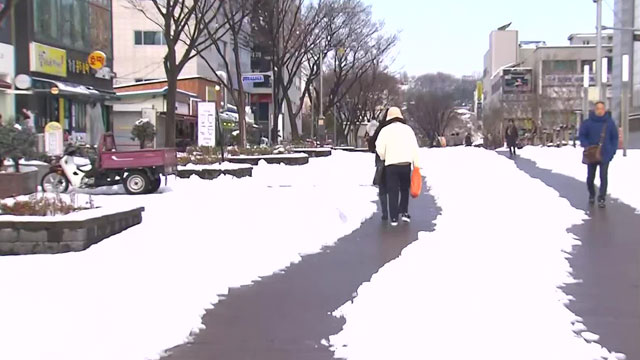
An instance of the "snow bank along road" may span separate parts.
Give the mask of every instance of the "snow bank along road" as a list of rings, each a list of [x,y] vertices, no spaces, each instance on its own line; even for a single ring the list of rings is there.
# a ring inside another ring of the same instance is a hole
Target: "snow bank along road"
[[[143,224],[80,253],[46,256],[0,257],[0,359],[141,360],[160,358],[165,350],[188,341],[202,328],[202,315],[232,288],[250,284],[279,270],[287,274],[291,266],[355,230],[375,212],[375,190],[369,186],[373,173],[371,154],[337,152],[330,158],[312,159],[307,167],[259,165],[251,179],[175,180],[165,193],[141,197],[97,195],[96,201],[101,207],[132,200],[146,207]],[[425,233],[357,289],[356,298],[330,311],[343,318],[344,328],[326,341],[338,357],[350,359],[413,359],[417,358],[478,359],[616,359],[623,357],[599,345],[598,340],[565,305],[572,299],[558,288],[574,281],[567,257],[578,242],[566,229],[585,220],[585,212],[575,209],[552,188],[520,171],[513,162],[492,152],[466,148],[422,150],[423,172],[442,212],[432,233]],[[304,354],[291,354],[291,359],[304,359]],[[293,292],[297,289],[275,289],[271,291]]]
[[[254,177],[243,179],[221,178],[212,182],[196,178],[170,181],[170,188],[163,193],[140,197],[120,195],[94,197],[98,206],[133,202],[146,207],[142,224],[97,244],[84,252],[47,256],[0,257],[0,359],[23,360],[141,360],[159,358],[164,350],[187,341],[191,332],[201,327],[201,316],[230,288],[248,284],[300,260],[302,255],[316,252],[354,230],[375,211],[376,190],[370,187],[373,160],[370,154],[337,153],[329,158],[311,159],[310,165],[299,167],[261,165],[254,169]]]

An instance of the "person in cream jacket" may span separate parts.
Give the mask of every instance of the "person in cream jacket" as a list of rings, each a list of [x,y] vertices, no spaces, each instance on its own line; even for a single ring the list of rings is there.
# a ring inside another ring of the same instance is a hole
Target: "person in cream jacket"
[[[419,163],[419,156],[418,152],[419,148],[416,136],[412,128],[406,124],[400,109],[396,107],[392,107],[388,109],[387,117],[388,125],[383,128],[376,141],[376,151],[385,164],[385,174],[389,205],[389,213],[392,226],[397,226],[399,218],[406,222],[410,222],[411,218],[408,212],[410,186],[412,166],[417,167]]]

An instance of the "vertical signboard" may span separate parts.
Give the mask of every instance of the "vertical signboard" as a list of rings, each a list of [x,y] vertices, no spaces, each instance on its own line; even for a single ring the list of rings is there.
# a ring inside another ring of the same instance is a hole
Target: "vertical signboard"
[[[198,105],[198,146],[216,146],[216,102],[200,102]]]
[[[63,145],[63,129],[61,125],[57,122],[49,122],[45,128],[45,150],[48,155],[53,156],[59,156],[63,155]]]

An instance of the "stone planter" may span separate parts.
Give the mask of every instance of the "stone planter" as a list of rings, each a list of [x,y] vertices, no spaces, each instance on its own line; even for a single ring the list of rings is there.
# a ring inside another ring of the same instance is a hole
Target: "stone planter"
[[[256,167],[262,159],[269,164],[283,164],[292,166],[303,165],[308,164],[309,160],[309,156],[305,154],[284,154],[282,155],[275,155],[253,156],[237,156],[225,157],[225,160],[231,163],[242,164],[250,164]]]
[[[336,147],[335,150],[339,150],[349,152],[369,152],[369,150],[368,148],[364,148],[346,147]]]
[[[73,214],[51,218],[43,217],[23,217],[0,215],[0,255],[52,254],[69,252],[82,251],[103,240],[141,223],[144,207],[112,213],[106,213],[101,209],[86,210]],[[87,215],[83,217],[85,211]]]
[[[244,168],[232,169],[178,169],[177,176],[180,178],[189,178],[193,175],[195,175],[202,179],[208,180],[212,180],[217,178],[222,175],[226,175],[233,176],[237,178],[252,177],[252,167],[242,167]]]
[[[298,149],[293,149],[294,154],[295,153],[303,153],[309,156],[310,158],[327,157],[332,155],[332,150],[329,148],[300,148]]]
[[[26,166],[22,168],[20,173],[10,172],[0,172],[0,199],[5,198],[31,194],[36,192],[39,180],[38,175],[38,170]]]

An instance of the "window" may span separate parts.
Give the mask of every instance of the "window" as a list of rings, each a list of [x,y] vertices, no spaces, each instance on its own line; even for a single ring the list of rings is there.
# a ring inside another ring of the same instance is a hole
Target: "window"
[[[583,40],[583,45],[590,45],[590,41],[586,40],[584,42]]]
[[[41,38],[47,40],[55,40],[58,36],[58,13],[59,15],[57,0],[34,0],[34,26],[36,35]]]
[[[577,61],[573,60],[547,60],[543,62],[543,70],[544,74],[551,75],[569,75],[578,73],[577,68]]]
[[[88,12],[87,5],[84,1],[66,0],[60,0],[60,13],[62,37],[62,43],[69,47],[77,49],[85,49],[90,47],[88,36],[88,32],[89,28],[88,23],[88,19],[86,16]]]
[[[104,51],[110,57],[112,53],[111,44],[111,0],[33,0],[33,27],[35,41],[45,42],[49,45],[71,49],[87,53],[96,50]]]
[[[167,45],[163,35],[162,31],[134,31],[134,39],[135,45]]]

